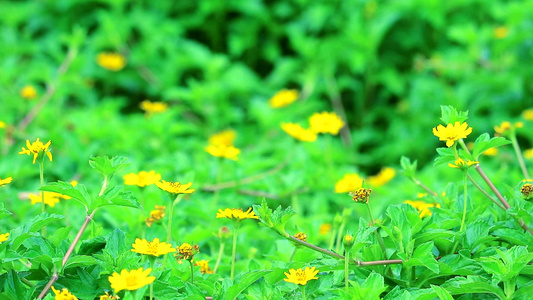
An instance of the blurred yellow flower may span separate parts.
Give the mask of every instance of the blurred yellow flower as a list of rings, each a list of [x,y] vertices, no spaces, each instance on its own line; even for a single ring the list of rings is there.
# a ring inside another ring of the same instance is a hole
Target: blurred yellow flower
[[[8,177],[4,179],[1,179],[0,177],[0,186],[2,186],[8,184],[12,182],[12,177]]]
[[[494,126],[495,134],[495,136],[502,136],[508,134],[506,133],[515,132],[513,131],[517,129],[515,128],[522,128],[523,126],[523,122],[517,122],[513,124],[512,124],[508,121],[504,121],[498,126],[499,125]]]
[[[368,203],[369,201],[369,197],[372,191],[371,189],[361,188],[363,187],[359,188],[354,192],[350,192],[349,195],[352,196],[352,200],[358,203]]]
[[[223,145],[228,147],[233,145],[234,142],[236,138],[236,131],[231,129],[226,129],[228,130],[221,131],[214,134],[209,137],[209,141],[208,141],[210,145]]]
[[[156,205],[154,210],[151,211],[149,216],[145,221],[147,226],[150,227],[155,221],[159,221],[160,220],[165,216],[165,212],[166,208],[165,206],[160,206]]]
[[[320,235],[324,235],[331,231],[332,227],[332,225],[328,223],[324,223],[323,225],[322,223],[319,229],[319,233]]]
[[[119,70],[123,69],[126,64],[126,58],[122,55],[118,53],[110,52],[102,52],[97,55],[97,64],[103,68],[104,68],[111,71],[119,71]]]
[[[137,174],[133,173],[127,174],[123,176],[125,186],[126,185],[136,185],[140,187],[143,187],[154,184],[159,181],[161,180],[161,175],[152,170],[148,172],[144,171],[141,171]]]
[[[281,128],[288,134],[292,137],[298,140],[306,142],[314,142],[317,138],[317,137],[316,133],[309,129],[305,129],[300,125],[296,123],[281,123]]]
[[[52,192],[44,192],[44,203],[49,206],[54,208],[55,204],[60,203],[60,199],[70,199],[70,197],[62,195],[58,193]],[[29,194],[28,196],[30,200],[32,205],[34,205],[37,203],[43,203],[42,196],[43,191],[38,194]],[[69,198],[64,198],[67,197]]]
[[[0,234],[0,243],[7,241],[9,237],[10,233],[6,233],[4,234]]]
[[[320,113],[314,113],[309,119],[310,128],[313,132],[318,133],[329,133],[333,135],[337,135],[342,127],[344,126],[344,123],[340,117],[336,113],[332,112],[322,112]]]
[[[121,298],[117,295],[109,295],[109,293],[107,292],[105,292],[105,295],[101,295],[99,299],[100,300],[117,300]]]
[[[29,100],[34,99],[35,99],[37,95],[37,91],[36,90],[32,85],[26,85],[20,91],[20,93],[21,97],[22,97]]]
[[[155,280],[155,276],[148,276],[151,271],[151,267],[143,271],[143,268],[138,268],[140,269],[130,271],[123,269],[120,274],[114,272],[108,279],[111,284],[111,288],[117,293],[122,290],[136,290],[150,284]]]
[[[524,157],[527,159],[532,159],[533,157],[533,149],[528,149],[524,151]]]
[[[276,93],[269,101],[269,105],[273,108],[279,108],[284,107],[289,105],[298,99],[299,95],[298,90],[289,90],[285,89]]]
[[[305,242],[307,238],[307,235],[303,232],[299,232],[297,233],[293,236],[297,239]]]
[[[532,121],[533,121],[533,109],[527,109],[523,111],[522,116],[525,120]]]
[[[53,286],[51,287],[55,295],[55,300],[78,300],[78,298],[73,295],[65,288],[64,288],[60,291],[56,290]]]
[[[480,163],[476,161],[469,161],[471,160],[466,161],[460,158],[459,158],[455,160],[454,164],[449,163],[448,166],[452,168],[463,169],[465,169],[473,165],[478,164]]]
[[[433,134],[438,137],[442,141],[446,141],[446,146],[451,147],[457,140],[465,138],[472,132],[472,128],[465,122],[461,124],[458,120],[454,125],[449,124],[445,127],[443,125],[439,125],[435,128],[433,128]]]
[[[498,148],[493,147],[488,149],[481,154],[485,155],[490,156],[495,156],[498,152]]]
[[[210,274],[214,273],[210,268],[208,264],[209,261],[207,260],[198,260],[200,261],[195,261],[194,266],[199,266],[202,274]]]
[[[229,208],[227,208],[223,210],[219,209],[216,215],[216,218],[221,218],[236,219],[240,220],[245,219],[258,219],[258,215],[257,217],[251,207],[245,212],[241,209]]]
[[[5,128],[7,126],[5,122],[1,121],[0,122],[0,129]]]
[[[390,167],[384,167],[378,174],[374,176],[370,176],[368,179],[368,183],[372,186],[377,187],[384,185],[394,178],[395,174],[395,169]]]
[[[358,174],[354,173],[350,174],[345,174],[343,178],[336,183],[335,188],[335,193],[347,193],[351,191],[353,191],[362,186],[363,182],[362,178],[360,178]]]
[[[50,161],[52,161],[52,155],[50,151],[48,149],[52,141],[48,141],[45,145],[37,137],[36,141],[30,144],[29,140],[26,140],[26,145],[28,149],[23,148],[22,146],[22,151],[18,153],[21,154],[25,154],[29,155],[33,154],[34,156],[33,161],[33,165],[41,152],[47,155]]]
[[[493,34],[496,39],[502,39],[508,36],[509,32],[509,29],[505,26],[501,26],[499,27],[494,29]]]
[[[439,203],[427,203],[423,201],[415,201],[407,200],[403,202],[407,204],[408,204],[415,208],[418,212],[421,219],[425,217],[433,215],[432,214],[431,210],[429,210],[429,208],[434,207],[440,208],[441,207]]]
[[[233,146],[228,146],[221,144],[216,145],[214,144],[209,144],[205,149],[206,152],[213,156],[218,157],[230,159],[236,161],[238,160],[238,156],[240,153],[240,149],[237,148]]]
[[[192,261],[192,260],[196,254],[200,252],[198,244],[193,246],[192,245],[188,243],[184,243],[177,248],[178,253],[175,254],[176,259],[181,262],[182,259]]]
[[[301,269],[291,269],[290,268],[289,273],[285,272],[286,278],[284,278],[284,281],[301,285],[306,285],[308,281],[319,278],[315,276],[318,274],[319,270],[315,270],[315,266],[311,268],[307,267],[305,269],[299,268]]]
[[[145,112],[147,116],[151,116],[153,114],[165,112],[168,108],[168,104],[163,102],[152,102],[149,100],[145,100],[140,103],[140,108]]]
[[[164,255],[176,251],[176,249],[172,247],[172,245],[168,243],[162,242],[159,241],[159,238],[155,238],[151,243],[145,239],[141,239],[137,238],[132,246],[131,251],[136,253],[149,255],[156,256]]]
[[[190,186],[191,188],[192,182],[190,182],[187,184],[181,184],[178,182],[168,182],[164,180],[162,180],[155,183],[161,189],[170,193],[175,194],[188,194],[192,193],[196,190],[194,189],[189,189]]]

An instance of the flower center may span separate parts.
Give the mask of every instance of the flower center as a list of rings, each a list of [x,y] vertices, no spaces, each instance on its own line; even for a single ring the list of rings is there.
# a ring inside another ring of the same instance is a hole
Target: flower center
[[[298,280],[299,281],[306,281],[306,275],[304,271],[302,270],[297,270],[296,273],[296,277]]]
[[[158,251],[158,244],[157,244],[154,242],[150,242],[147,248],[147,252],[153,255],[157,255]]]
[[[133,275],[129,275],[131,276],[127,276],[125,280],[128,287],[132,287],[138,285],[138,280],[137,276]]]

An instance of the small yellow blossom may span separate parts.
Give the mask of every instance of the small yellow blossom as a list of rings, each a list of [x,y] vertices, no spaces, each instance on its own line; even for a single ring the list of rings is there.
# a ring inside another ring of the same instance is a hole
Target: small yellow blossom
[[[319,233],[320,235],[324,235],[331,231],[332,227],[332,225],[328,223],[324,223],[323,225],[322,223],[319,229]]]
[[[508,36],[509,32],[509,29],[505,26],[500,26],[502,27],[495,28],[493,32],[494,37],[497,39],[503,39]]]
[[[123,69],[126,64],[126,58],[122,55],[118,53],[108,52],[103,52],[98,54],[97,59],[97,64],[103,68],[104,68],[111,71],[118,71],[122,69]]]
[[[54,208],[55,204],[60,203],[60,199],[67,199],[71,198],[58,193],[52,192],[44,192],[44,203],[49,206]],[[43,201],[42,197],[43,197],[42,192],[38,193],[40,194],[29,194],[28,196],[30,200],[32,205],[34,205],[37,203],[42,203]]]
[[[199,266],[202,274],[210,274],[214,273],[210,268],[208,264],[209,261],[207,260],[198,260],[200,261],[195,261],[194,266]]]
[[[296,123],[282,123],[281,126],[282,130],[284,131],[292,137],[300,141],[309,142],[314,142],[317,138],[317,137],[316,133],[309,129],[305,129],[300,125]]]
[[[461,124],[458,120],[454,125],[449,124],[445,127],[443,125],[439,125],[435,128],[433,128],[433,134],[438,137],[442,141],[446,141],[446,146],[451,147],[457,140],[465,138],[472,132],[472,128],[465,122]]]
[[[34,156],[33,160],[33,164],[35,163],[37,158],[41,152],[47,155],[50,161],[52,161],[52,155],[50,151],[48,149],[52,141],[48,141],[45,145],[37,137],[36,141],[30,144],[29,140],[26,140],[26,145],[28,149],[23,148],[22,146],[22,151],[18,153],[21,154],[25,154],[29,155],[33,154]]]
[[[485,155],[489,156],[493,156],[497,155],[498,151],[498,148],[492,147],[494,148],[490,148],[483,152],[482,154]]]
[[[147,116],[151,116],[152,114],[161,113],[165,112],[169,105],[163,102],[152,102],[148,100],[145,100],[141,102],[140,107],[145,112]]]
[[[151,211],[149,216],[145,221],[147,226],[150,227],[155,221],[159,221],[160,220],[165,216],[165,212],[166,208],[165,206],[160,206],[156,205],[154,210]]]
[[[228,146],[221,144],[217,145],[213,144],[209,144],[205,149],[206,152],[213,156],[218,157],[230,159],[236,161],[238,160],[238,156],[240,153],[240,149],[237,148],[233,146],[232,145]]]
[[[476,161],[469,161],[471,160],[466,161],[460,158],[459,158],[457,159],[456,159],[454,164],[449,163],[448,166],[452,168],[463,169],[468,168],[473,165],[478,164],[480,163]]]
[[[0,234],[0,243],[7,241],[9,237],[10,233],[6,233],[4,234]]]
[[[155,276],[148,276],[151,271],[151,267],[143,271],[143,268],[138,268],[140,269],[130,271],[123,269],[120,274],[114,272],[108,279],[111,284],[111,288],[117,293],[122,290],[136,290],[150,284],[155,280]]]
[[[354,244],[355,241],[353,236],[349,234],[347,234],[344,237],[343,242],[344,248],[348,250],[351,249]]]
[[[226,129],[228,130],[221,131],[214,134],[209,137],[209,141],[207,142],[211,145],[223,145],[228,147],[233,145],[234,142],[236,138],[236,131],[231,129]]]
[[[164,180],[162,180],[155,183],[161,189],[170,193],[175,194],[188,194],[192,193],[196,190],[194,189],[189,189],[190,186],[191,188],[192,182],[190,182],[187,184],[181,184],[178,182],[168,182]]]
[[[37,97],[37,92],[35,88],[31,85],[25,85],[20,91],[20,93],[21,97],[22,97],[29,100],[34,99]]]
[[[2,129],[8,126],[7,125],[5,122],[1,121],[0,122],[0,129]]]
[[[137,174],[133,173],[127,174],[123,177],[125,186],[126,185],[136,185],[140,187],[143,187],[154,184],[159,181],[161,180],[161,175],[152,170],[148,172],[144,171],[141,171]]]
[[[219,209],[216,215],[216,218],[221,218],[236,219],[240,220],[245,219],[258,219],[258,215],[257,217],[251,207],[245,212],[241,209],[229,208],[227,208],[223,210]]]
[[[384,185],[394,178],[395,174],[395,169],[390,167],[384,167],[378,174],[374,176],[370,176],[368,179],[368,183],[372,186],[374,187],[378,187]]]
[[[167,254],[177,250],[171,246],[173,245],[164,242],[160,242],[158,238],[155,238],[151,243],[145,239],[141,239],[137,238],[132,246],[131,251],[136,253],[149,255],[155,256],[159,256]]]
[[[3,186],[12,182],[12,177],[8,177],[4,179],[1,179],[0,177],[0,186]]]
[[[428,197],[426,196],[429,194],[426,193],[417,193],[417,197],[420,198]]]
[[[284,107],[289,105],[298,99],[299,95],[298,91],[296,90],[289,90],[285,89],[276,93],[269,101],[269,105],[273,108],[279,108]]]
[[[415,201],[407,200],[403,202],[407,204],[408,204],[415,208],[418,211],[420,218],[425,218],[423,217],[431,216],[432,212],[429,208],[434,207],[440,208],[441,207],[439,203],[427,203],[423,201]]]
[[[65,288],[64,287],[61,291],[57,290],[52,286],[52,289],[55,295],[55,300],[78,300],[78,298],[73,295]]]
[[[287,278],[284,278],[284,281],[301,285],[306,285],[308,281],[319,278],[315,276],[318,274],[319,270],[315,270],[315,266],[311,268],[307,267],[305,269],[299,268],[301,269],[290,269],[289,272],[290,273],[284,272]]]
[[[531,109],[527,109],[523,111],[522,116],[525,120],[532,121],[533,121],[533,108]]]
[[[305,242],[307,238],[307,235],[303,232],[299,232],[297,233],[293,236],[297,239]]]
[[[344,123],[340,117],[336,113],[332,112],[323,112],[321,113],[315,113],[309,118],[309,122],[311,130],[316,133],[329,133],[333,135],[337,135],[342,127],[344,126]]]
[[[363,187],[359,188],[353,192],[349,192],[350,196],[352,196],[352,200],[358,203],[368,203],[369,201],[370,194],[372,191],[371,189],[361,188]]]
[[[193,245],[186,243],[184,243],[177,248],[178,253],[175,254],[176,259],[180,262],[182,261],[180,260],[187,260],[192,261],[195,255],[200,252],[198,245],[191,246]]]
[[[528,149],[524,151],[524,157],[529,160],[530,159],[532,159],[533,157],[533,149]]]
[[[523,126],[523,122],[517,122],[513,124],[512,124],[508,121],[504,121],[498,126],[494,126],[495,134],[495,136],[505,136],[506,134],[514,132],[517,128],[522,128]]]
[[[353,174],[345,174],[343,178],[336,183],[335,188],[335,193],[347,193],[351,191],[353,191],[362,186],[363,182],[362,178],[357,174],[355,173],[351,173]]]
[[[105,292],[105,295],[101,295],[99,299],[100,300],[117,300],[121,298],[117,295],[109,295],[109,293],[107,292]]]
[[[533,185],[529,183],[527,183],[523,185],[520,190],[521,193],[524,198],[529,199],[533,194]]]

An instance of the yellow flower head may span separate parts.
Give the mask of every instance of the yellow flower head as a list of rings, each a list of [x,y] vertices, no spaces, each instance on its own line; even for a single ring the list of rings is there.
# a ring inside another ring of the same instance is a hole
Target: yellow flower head
[[[529,199],[532,195],[533,197],[533,185],[529,183],[525,183],[521,188],[520,191],[522,195],[525,199]]]
[[[527,109],[523,111],[522,116],[525,120],[532,121],[533,121],[533,109]]]
[[[7,124],[5,122],[1,121],[0,122],[0,129],[7,127]]]
[[[122,69],[123,69],[126,64],[126,58],[122,55],[118,53],[108,52],[103,52],[98,54],[97,59],[97,64],[103,68],[104,68],[111,71],[118,71]]]
[[[214,273],[210,268],[208,264],[209,261],[205,260],[198,260],[200,261],[195,261],[194,266],[199,266],[202,274],[210,274]]]
[[[36,141],[30,144],[29,140],[26,141],[26,145],[28,149],[23,148],[22,146],[22,151],[18,153],[21,154],[25,154],[29,155],[33,154],[34,156],[33,161],[33,165],[41,152],[47,155],[50,161],[52,161],[52,155],[50,151],[48,149],[52,141],[48,141],[45,145],[37,137]]]
[[[319,229],[319,233],[320,235],[324,235],[331,231],[332,227],[332,225],[328,223],[324,223],[323,225],[322,223]]]
[[[408,204],[415,208],[418,211],[420,218],[425,218],[423,217],[431,216],[432,212],[428,209],[434,207],[440,208],[441,207],[439,203],[427,203],[423,201],[415,201],[407,200],[403,202],[407,204]]]
[[[161,175],[152,170],[148,172],[144,171],[141,171],[137,174],[133,173],[127,174],[123,177],[125,186],[126,185],[136,185],[140,187],[143,187],[154,184],[159,181],[161,180]]]
[[[281,123],[281,128],[288,134],[292,137],[300,141],[309,142],[314,142],[317,138],[317,137],[316,133],[309,129],[305,129],[300,125],[296,123]]]
[[[172,247],[172,245],[164,242],[160,242],[158,238],[155,238],[152,242],[148,242],[146,239],[140,240],[142,239],[137,238],[134,244],[132,244],[133,249],[130,250],[137,253],[149,255],[156,256],[164,255],[176,251],[176,249]]]
[[[228,147],[233,145],[237,135],[235,130],[228,129],[214,134],[209,137],[209,141],[208,141],[210,145],[223,145]]]
[[[509,121],[505,121],[500,124],[500,126],[494,126],[495,134],[495,136],[504,136],[510,133],[513,133],[516,129],[517,128],[522,128],[523,126],[523,122],[516,122],[515,124],[511,124]]]
[[[196,190],[194,189],[189,189],[190,186],[191,188],[192,182],[190,182],[187,184],[181,184],[178,182],[168,182],[164,180],[162,180],[155,183],[161,189],[170,193],[175,194],[188,194],[192,193]]]
[[[532,159],[533,157],[533,149],[527,149],[529,150],[525,150],[524,153],[524,157],[529,160],[530,159]]]
[[[159,221],[160,220],[165,216],[165,212],[166,208],[165,206],[157,206],[156,204],[155,209],[150,212],[150,216],[145,220],[147,226],[150,227],[155,221]]]
[[[297,233],[293,236],[297,239],[305,242],[307,238],[307,235],[303,232],[299,232]]]
[[[337,135],[342,127],[344,126],[344,123],[340,117],[336,113],[332,112],[323,112],[321,113],[315,113],[309,118],[309,122],[311,130],[316,133],[329,133],[333,135]]]
[[[123,269],[120,274],[114,272],[108,279],[111,284],[111,288],[117,293],[122,290],[136,290],[150,284],[155,280],[155,276],[148,276],[151,271],[151,267],[143,271],[143,268],[138,268],[140,269],[130,271]]]
[[[390,167],[384,167],[378,174],[374,176],[369,176],[368,181],[371,186],[378,187],[384,185],[394,178],[395,174],[395,169]]]
[[[346,249],[351,249],[351,248],[354,244],[355,241],[353,236],[349,234],[344,235],[343,244]]]
[[[78,298],[73,295],[65,288],[64,288],[60,291],[56,290],[52,285],[52,289],[55,295],[55,300],[78,300]]]
[[[455,160],[455,164],[453,164],[449,163],[448,166],[452,168],[463,169],[467,169],[471,166],[477,164],[479,164],[479,162],[475,161],[469,161],[471,160],[465,161],[460,158],[459,158]]]
[[[224,218],[241,220],[244,219],[258,219],[258,215],[257,217],[251,207],[245,212],[241,209],[229,208],[227,208],[223,210],[219,209],[216,215],[216,218]]]
[[[21,97],[22,97],[29,100],[34,99],[37,97],[37,92],[35,88],[31,85],[25,85],[20,91],[20,93]]]
[[[500,27],[496,28],[495,28],[493,32],[494,37],[497,39],[502,39],[508,36],[509,33],[509,29],[507,27],[503,26]]]
[[[175,254],[176,259],[181,262],[182,259],[192,261],[192,260],[196,254],[200,252],[198,245],[191,246],[193,245],[186,243],[184,243],[178,247],[177,251],[179,252]]]
[[[4,234],[0,234],[0,243],[7,241],[9,237],[10,233],[6,233]]]
[[[315,276],[318,274],[319,270],[315,270],[315,267],[310,268],[306,267],[305,269],[299,268],[301,269],[290,269],[289,272],[290,273],[284,272],[287,278],[284,278],[284,281],[301,285],[306,285],[308,281],[319,278]]]
[[[442,141],[446,141],[446,146],[451,147],[457,140],[465,138],[472,132],[472,128],[465,122],[461,124],[458,120],[454,125],[449,124],[445,127],[443,125],[439,125],[435,128],[433,128],[433,134],[438,137]]]
[[[289,105],[298,99],[299,95],[298,91],[296,90],[289,90],[285,89],[276,93],[269,101],[269,105],[273,108],[279,108],[284,107]]]
[[[358,174],[354,173],[350,174],[345,174],[343,178],[336,183],[335,188],[335,193],[347,193],[351,191],[353,191],[362,186],[363,182],[362,178],[360,178]]]
[[[205,149],[206,152],[213,156],[218,157],[230,159],[236,161],[238,160],[238,156],[240,153],[240,149],[237,148],[233,146],[232,145],[228,146],[221,144],[216,145],[214,144],[209,144]]]
[[[55,204],[60,203],[60,199],[67,199],[71,198],[58,193],[52,192],[44,192],[44,203],[49,206],[54,208]],[[42,203],[43,201],[42,197],[43,197],[42,192],[38,193],[40,194],[29,194],[28,196],[30,200],[32,205],[34,205],[38,203]]]
[[[109,293],[107,292],[105,292],[105,295],[101,295],[99,299],[100,300],[117,300],[121,298],[117,295],[109,295]]]
[[[0,177],[0,186],[2,186],[8,184],[12,182],[12,177],[8,177],[4,179],[1,179]]]
[[[141,102],[140,107],[143,111],[144,110],[147,116],[151,116],[152,114],[165,112],[169,105],[163,102],[152,102],[148,100],[145,100]]]
[[[372,191],[371,189],[361,188],[363,187],[359,188],[354,192],[350,192],[349,195],[352,196],[352,200],[358,203],[368,203],[369,201],[369,196]]]

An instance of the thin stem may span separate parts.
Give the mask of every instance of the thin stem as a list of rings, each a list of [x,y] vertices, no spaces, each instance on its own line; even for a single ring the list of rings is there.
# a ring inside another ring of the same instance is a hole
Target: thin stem
[[[292,262],[293,259],[298,249],[298,248],[299,247],[295,246],[291,255],[289,259],[289,262]]]
[[[465,172],[464,179],[464,197],[463,206],[464,204],[463,212],[462,223],[461,221],[460,231],[463,231],[465,223],[467,207],[467,203],[468,199],[467,194],[467,171],[463,171]]]
[[[39,161],[40,185],[42,189],[43,185],[44,187],[44,158],[45,156],[43,152],[42,158]],[[41,191],[42,203],[42,213],[45,213],[45,192],[43,191]],[[43,226],[42,229],[42,236],[46,238],[47,234],[47,230],[46,226]]]
[[[104,178],[104,181],[103,181],[101,189],[99,193],[99,196],[102,196],[105,191],[105,190],[107,187],[108,182],[108,178],[106,175]]]
[[[378,227],[378,230],[374,231],[374,233],[382,251],[385,256],[386,253],[386,248],[383,240],[381,236],[378,231],[379,229]],[[373,226],[375,226],[375,221],[374,221],[370,206],[368,202],[364,204],[366,205],[367,210],[368,214]]]
[[[234,279],[234,274],[236,255],[237,236],[239,225],[240,227],[240,220],[235,220],[234,223],[233,243],[232,250],[232,254],[231,271],[231,275],[230,277],[232,282]]]
[[[343,217],[343,220],[341,224],[337,233],[337,235],[335,245],[335,251],[338,252],[340,251],[340,249],[342,238],[342,234],[343,234],[346,223],[345,219]]]
[[[435,192],[430,189],[426,186],[420,181],[415,177],[414,177],[412,178],[411,178],[415,183],[416,184],[427,192],[433,196],[438,197],[439,195]]]
[[[167,243],[170,243],[172,239],[172,221],[173,217],[174,205],[179,202],[181,198],[181,194],[178,194],[175,199],[171,201],[170,206],[169,213],[169,217],[167,229]]]
[[[150,266],[152,270],[154,270],[155,260],[156,257],[149,256],[151,257],[148,258],[150,262]],[[150,283],[150,300],[153,300],[153,283],[154,282]]]
[[[216,272],[219,266],[220,265],[224,250],[225,246],[225,243],[221,241],[220,248],[219,246],[219,251],[217,259],[215,266],[213,270],[213,273],[217,273]]]
[[[306,300],[306,292],[305,285],[303,285],[301,286],[302,296],[302,300]]]
[[[521,152],[520,147],[516,138],[516,134],[514,132],[511,136],[511,142],[514,149],[521,169],[523,174],[525,177],[525,179],[529,179],[531,178],[529,174],[523,157]]]
[[[345,292],[348,293],[349,291],[349,279],[348,281],[349,273],[349,258],[350,250],[352,249],[347,249],[349,250],[345,251],[345,260],[344,258],[345,263],[344,267],[345,283]]]
[[[194,284],[194,272],[192,260],[193,259],[189,260],[190,267],[191,273],[191,284]]]
[[[501,204],[483,189],[468,173],[467,176],[470,180],[471,183],[488,198],[496,205],[502,209],[505,210],[505,207]]]
[[[33,287],[36,285],[27,279],[25,278],[24,278],[20,278],[20,281],[29,287]]]

